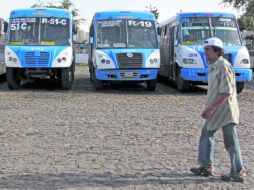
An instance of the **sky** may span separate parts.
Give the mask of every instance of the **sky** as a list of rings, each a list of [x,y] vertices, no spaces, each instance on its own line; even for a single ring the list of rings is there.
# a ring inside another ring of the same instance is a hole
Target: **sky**
[[[231,7],[227,6],[226,8],[224,5],[220,4],[222,0],[73,0],[76,7],[80,10],[80,16],[86,20],[83,24],[84,30],[87,32],[93,16],[95,12],[99,11],[112,10],[139,10],[143,11],[149,9],[150,5],[157,8],[160,14],[158,21],[161,22],[168,19],[173,16],[180,11],[185,12],[191,12],[200,11],[198,12],[207,11],[230,12],[236,14],[237,17],[241,14]],[[0,18],[8,19],[10,11],[14,9],[24,8],[28,8],[34,3],[39,1],[37,0],[0,0]],[[47,0],[41,0],[41,2],[47,2]]]

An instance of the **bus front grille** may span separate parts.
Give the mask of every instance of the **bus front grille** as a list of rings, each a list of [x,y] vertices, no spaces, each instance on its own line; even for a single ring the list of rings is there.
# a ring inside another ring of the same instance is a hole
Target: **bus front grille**
[[[25,63],[29,66],[48,66],[50,58],[50,53],[48,52],[25,52],[24,57],[25,59]]]
[[[124,68],[128,69],[135,68],[142,68],[142,59],[143,61],[142,57],[142,53],[121,53],[117,54],[117,60],[120,68]]]

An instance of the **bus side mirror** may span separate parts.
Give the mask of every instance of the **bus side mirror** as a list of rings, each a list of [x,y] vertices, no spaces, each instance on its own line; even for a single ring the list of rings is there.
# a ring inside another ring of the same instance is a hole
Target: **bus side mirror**
[[[4,33],[7,33],[8,29],[8,22],[4,22]]]
[[[90,36],[89,43],[92,44],[93,44],[93,38],[94,37]]]
[[[175,39],[174,45],[177,46],[179,45],[179,40],[177,39]]]
[[[78,28],[74,23],[73,26],[72,30],[74,34],[77,34],[78,32]]]
[[[92,37],[94,36],[94,30],[93,26],[90,26],[90,35],[89,33],[90,37]]]
[[[161,35],[162,28],[161,27],[157,27],[157,32],[160,37]]]

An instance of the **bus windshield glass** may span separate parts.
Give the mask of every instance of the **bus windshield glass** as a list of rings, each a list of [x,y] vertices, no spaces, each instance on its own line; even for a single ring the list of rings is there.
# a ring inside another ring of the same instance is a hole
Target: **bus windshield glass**
[[[158,48],[157,42],[156,31],[155,26],[153,21],[139,20],[107,20],[103,21],[97,21],[97,48],[153,48]]]
[[[183,44],[186,45],[200,45],[204,44],[204,41],[211,36],[209,21],[208,17],[185,17],[187,18],[182,18],[182,30]]]
[[[211,18],[212,22],[212,27],[214,35],[215,36],[221,39],[226,46],[241,45],[241,42],[237,27],[236,20],[231,18],[213,17],[215,18]]]
[[[70,45],[69,39],[70,34],[69,19],[61,18],[29,18],[14,18],[10,20],[10,28],[9,41],[9,45],[18,46],[48,46],[52,45],[61,46],[65,46]]]

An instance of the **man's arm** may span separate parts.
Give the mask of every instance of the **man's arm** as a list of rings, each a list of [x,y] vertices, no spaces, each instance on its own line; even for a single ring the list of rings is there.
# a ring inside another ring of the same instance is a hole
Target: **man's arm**
[[[210,107],[206,108],[204,112],[202,113],[202,117],[205,119],[209,119],[218,108],[225,102],[226,102],[230,95],[231,94],[221,93],[220,93],[218,97],[212,104]]]

